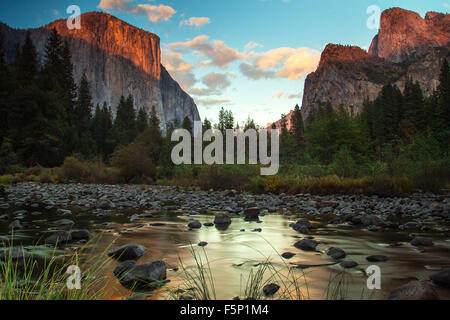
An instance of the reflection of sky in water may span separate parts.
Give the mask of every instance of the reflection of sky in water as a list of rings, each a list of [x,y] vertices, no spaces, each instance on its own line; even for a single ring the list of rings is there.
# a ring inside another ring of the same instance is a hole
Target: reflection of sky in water
[[[262,217],[263,223],[247,222],[240,218],[235,218],[227,230],[218,230],[214,227],[203,227],[198,230],[189,231],[186,226],[189,221],[185,216],[167,215],[126,225],[114,224],[109,227],[116,230],[102,237],[102,243],[107,243],[113,238],[117,237],[116,246],[135,241],[147,247],[148,251],[138,262],[143,263],[163,259],[171,268],[180,266],[180,260],[188,267],[193,265],[193,260],[189,250],[190,244],[194,244],[194,249],[202,255],[204,262],[203,250],[196,245],[201,241],[209,242],[205,249],[213,274],[218,299],[228,299],[242,295],[250,270],[258,271],[256,265],[269,259],[276,268],[287,274],[286,268],[296,264],[309,265],[330,264],[330,260],[325,253],[328,247],[335,246],[344,249],[347,253],[347,260],[353,260],[359,263],[359,267],[345,272],[349,286],[348,297],[359,300],[363,294],[367,299],[370,295],[366,287],[366,280],[362,271],[370,265],[365,259],[368,255],[382,254],[391,258],[388,262],[379,264],[382,271],[382,291],[377,293],[376,297],[384,299],[392,289],[413,279],[426,279],[430,273],[424,266],[450,267],[450,249],[449,242],[432,236],[436,241],[436,247],[428,249],[426,254],[420,253],[408,244],[398,248],[390,248],[386,244],[399,241],[408,242],[407,233],[374,233],[345,226],[327,226],[316,222],[312,235],[321,243],[317,248],[319,252],[304,252],[292,246],[302,236],[288,226],[297,219],[274,215]],[[338,265],[302,270],[294,269],[299,280],[306,273],[308,288],[303,287],[303,293],[313,299],[326,299],[327,289],[330,279],[344,270]],[[182,272],[168,271],[168,277],[171,281],[168,288],[177,288],[182,284],[176,280],[182,278]],[[192,217],[204,223],[213,221],[213,216],[197,216]],[[284,260],[279,255],[288,251],[298,254],[289,260]],[[442,298],[450,298],[450,292],[443,290],[438,291]],[[148,223],[165,222],[166,226],[152,227]],[[129,293],[118,284],[117,289],[125,296]],[[125,229],[131,232],[119,235],[116,231]],[[326,234],[317,235],[316,231],[326,231]],[[262,233],[251,231],[261,227]]]

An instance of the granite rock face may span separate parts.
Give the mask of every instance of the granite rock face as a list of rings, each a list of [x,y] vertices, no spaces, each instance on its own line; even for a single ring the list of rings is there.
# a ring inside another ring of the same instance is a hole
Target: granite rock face
[[[328,102],[335,108],[342,104],[350,114],[355,115],[362,111],[363,102],[367,98],[374,100],[378,95],[384,85],[388,83],[394,83],[403,91],[407,79],[410,78],[414,81],[418,81],[421,86],[425,96],[430,95],[439,84],[439,75],[444,59],[448,58],[450,50],[450,15],[431,12],[423,19],[416,13],[398,8],[393,8],[383,12],[381,19],[379,34],[375,37],[368,53],[359,47],[328,44],[324,50],[317,70],[307,76],[305,83],[302,107],[303,118],[306,120],[310,114]]]
[[[182,121],[186,115],[193,121],[200,120],[197,108],[192,98],[181,89],[177,82],[173,80],[161,64],[160,40],[158,36],[128,24],[106,13],[92,12],[81,15],[81,30],[68,30],[65,20],[59,20],[37,29],[30,29],[32,39],[42,64],[46,41],[51,31],[54,27],[62,37],[67,40],[71,50],[75,81],[79,81],[84,71],[89,81],[94,104],[106,101],[115,111],[121,95],[132,94],[137,108],[142,107],[149,111],[154,105],[164,128],[167,122],[177,119]],[[16,45],[24,42],[26,30],[13,29],[1,23],[0,28],[5,38],[6,59],[9,63],[13,58]]]
[[[433,12],[427,13],[424,20],[418,13],[398,8],[392,8],[383,12],[381,17],[379,34],[373,40],[369,50],[369,54],[381,57],[394,62],[402,62],[413,56],[419,56],[425,54],[429,48],[435,47],[444,46],[449,42],[450,30],[450,15]]]

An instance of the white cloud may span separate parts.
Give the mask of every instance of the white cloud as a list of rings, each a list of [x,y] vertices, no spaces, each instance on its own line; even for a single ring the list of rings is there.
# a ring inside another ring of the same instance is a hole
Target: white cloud
[[[105,10],[116,10],[146,16],[150,21],[155,23],[161,21],[161,20],[168,21],[176,12],[172,7],[161,4],[160,5],[140,4],[133,6],[130,0],[101,0],[98,6],[98,8]]]
[[[207,24],[210,24],[211,22],[210,18],[206,17],[192,17],[186,20],[182,20],[180,23],[180,26],[188,26],[192,27],[194,26],[198,28],[199,28]]]
[[[251,63],[243,63],[240,67],[241,72],[248,77],[254,79],[279,77],[291,80],[297,80],[309,73],[315,70],[320,59],[320,53],[315,50],[307,48],[296,48],[282,47],[262,53],[256,53],[252,52],[248,54],[248,58]]]
[[[197,87],[190,88],[189,92],[191,95],[202,96],[219,95],[223,93],[223,91],[231,85],[230,77],[235,75],[231,73],[217,73],[213,72],[206,75],[202,78],[202,82],[205,87],[201,88]]]
[[[209,37],[205,35],[201,35],[191,40],[184,42],[180,42],[169,44],[168,47],[174,50],[183,51],[189,50],[193,50],[199,57],[207,57],[211,59],[211,60],[204,61],[200,64],[203,66],[216,66],[220,68],[225,69],[234,61],[244,59],[245,55],[232,48],[229,47],[222,41],[217,40],[209,41]]]

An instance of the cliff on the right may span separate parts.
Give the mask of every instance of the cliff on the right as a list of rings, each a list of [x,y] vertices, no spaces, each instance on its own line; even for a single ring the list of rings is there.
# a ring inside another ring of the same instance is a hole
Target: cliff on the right
[[[327,45],[322,54],[318,69],[306,77],[302,107],[302,112],[304,119],[325,104],[330,103],[335,108],[343,106],[354,115],[360,113],[365,99],[374,100],[387,83],[396,84],[402,91],[408,78],[419,82],[425,96],[432,94],[439,84],[439,75],[444,59],[449,59],[450,51],[450,15],[433,12],[428,12],[424,18],[415,12],[397,8],[393,8],[384,11],[381,16],[379,32],[374,38],[368,52],[358,47],[331,44]]]

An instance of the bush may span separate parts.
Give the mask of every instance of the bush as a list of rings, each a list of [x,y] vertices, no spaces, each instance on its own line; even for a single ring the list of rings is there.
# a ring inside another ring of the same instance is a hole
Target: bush
[[[356,177],[357,173],[356,163],[352,156],[349,148],[344,145],[339,150],[335,155],[332,162],[329,167],[329,172],[338,176],[345,178]]]
[[[111,162],[112,166],[119,169],[121,176],[125,182],[129,183],[130,182],[147,181],[147,177],[154,179],[156,175],[156,169],[146,149],[142,144],[137,143],[133,143],[125,147],[121,146],[116,150],[111,157]]]
[[[85,182],[89,174],[89,166],[87,162],[72,156],[65,159],[63,164],[59,171],[59,178],[63,181],[73,180],[76,181]]]
[[[210,189],[219,190],[233,189],[240,190],[245,190],[248,185],[249,185],[252,178],[260,174],[260,167],[255,165],[213,165],[209,166],[202,166],[199,171],[198,176],[198,183],[201,188],[206,190]]]

